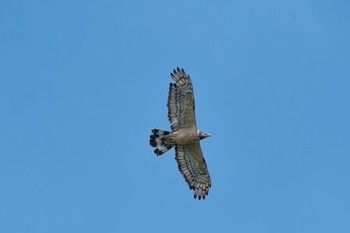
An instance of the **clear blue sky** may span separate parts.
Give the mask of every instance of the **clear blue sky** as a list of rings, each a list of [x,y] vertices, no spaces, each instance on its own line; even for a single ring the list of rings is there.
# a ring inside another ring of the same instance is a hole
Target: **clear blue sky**
[[[74,1],[15,1],[3,0],[0,6],[0,233],[7,233],[174,232],[304,233],[317,232],[350,232],[350,110],[349,106],[350,96],[350,3],[344,0],[332,1],[301,0],[289,1],[268,0],[226,1]],[[193,200],[193,195],[178,170],[173,150],[157,158],[148,144],[150,128],[169,129],[166,104],[171,70],[178,66],[182,67],[191,75],[195,88],[197,121],[200,129],[211,133],[213,137],[202,141],[202,147],[211,175],[213,184],[206,201]]]

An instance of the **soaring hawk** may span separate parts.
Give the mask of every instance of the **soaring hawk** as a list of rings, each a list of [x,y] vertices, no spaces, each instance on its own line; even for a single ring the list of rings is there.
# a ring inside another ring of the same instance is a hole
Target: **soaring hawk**
[[[175,82],[170,84],[168,98],[168,118],[171,124],[172,132],[157,129],[153,129],[150,138],[150,145],[153,147],[158,147],[153,151],[157,155],[161,155],[170,149],[175,146],[175,160],[177,161],[179,170],[188,184],[190,189],[194,190],[194,198],[203,199],[208,195],[209,189],[211,186],[211,179],[207,167],[200,145],[200,140],[201,140],[210,136],[210,134],[200,131],[197,127],[195,113],[195,108],[194,93],[192,83],[190,76],[185,73],[184,69],[177,68],[177,70],[174,69],[170,75]]]

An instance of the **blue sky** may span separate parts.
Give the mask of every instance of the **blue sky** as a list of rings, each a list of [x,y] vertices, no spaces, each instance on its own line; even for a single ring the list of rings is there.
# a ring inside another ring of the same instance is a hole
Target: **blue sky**
[[[238,232],[243,233],[270,232],[350,232],[350,148],[350,110],[349,105],[350,65],[350,5],[348,1],[274,0],[216,1],[1,1],[0,6],[0,213],[0,232],[9,233],[72,232]],[[178,170],[172,150],[157,158],[148,143],[151,128],[169,129],[166,105],[171,69],[181,66],[191,75],[195,90],[197,123],[201,130],[209,132],[214,136],[200,143],[213,180],[210,193],[205,201],[194,200],[193,195]]]

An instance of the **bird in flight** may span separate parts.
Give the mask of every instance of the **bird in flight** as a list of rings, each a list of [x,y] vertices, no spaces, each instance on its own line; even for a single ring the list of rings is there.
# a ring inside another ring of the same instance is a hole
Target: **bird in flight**
[[[207,167],[200,145],[200,140],[201,140],[210,136],[210,133],[202,132],[197,128],[195,113],[195,108],[194,93],[192,83],[190,76],[185,73],[184,69],[176,68],[170,75],[174,82],[175,83],[170,83],[167,106],[168,108],[168,118],[171,124],[171,131],[166,131],[158,129],[153,129],[149,141],[151,146],[157,148],[153,151],[157,156],[161,155],[173,147],[175,147],[175,159],[177,162],[179,170],[185,179],[191,190],[194,190],[194,198],[203,199],[208,195],[209,189],[211,186],[211,179]]]

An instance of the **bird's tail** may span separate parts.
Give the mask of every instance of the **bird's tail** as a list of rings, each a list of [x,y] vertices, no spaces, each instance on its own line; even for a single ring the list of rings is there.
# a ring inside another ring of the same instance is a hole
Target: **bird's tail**
[[[153,129],[152,132],[152,134],[150,136],[150,145],[153,147],[157,147],[154,151],[155,154],[159,156],[160,155],[161,155],[173,147],[173,145],[172,144],[168,144],[167,145],[165,136],[169,134],[170,134],[170,132],[157,129]]]

